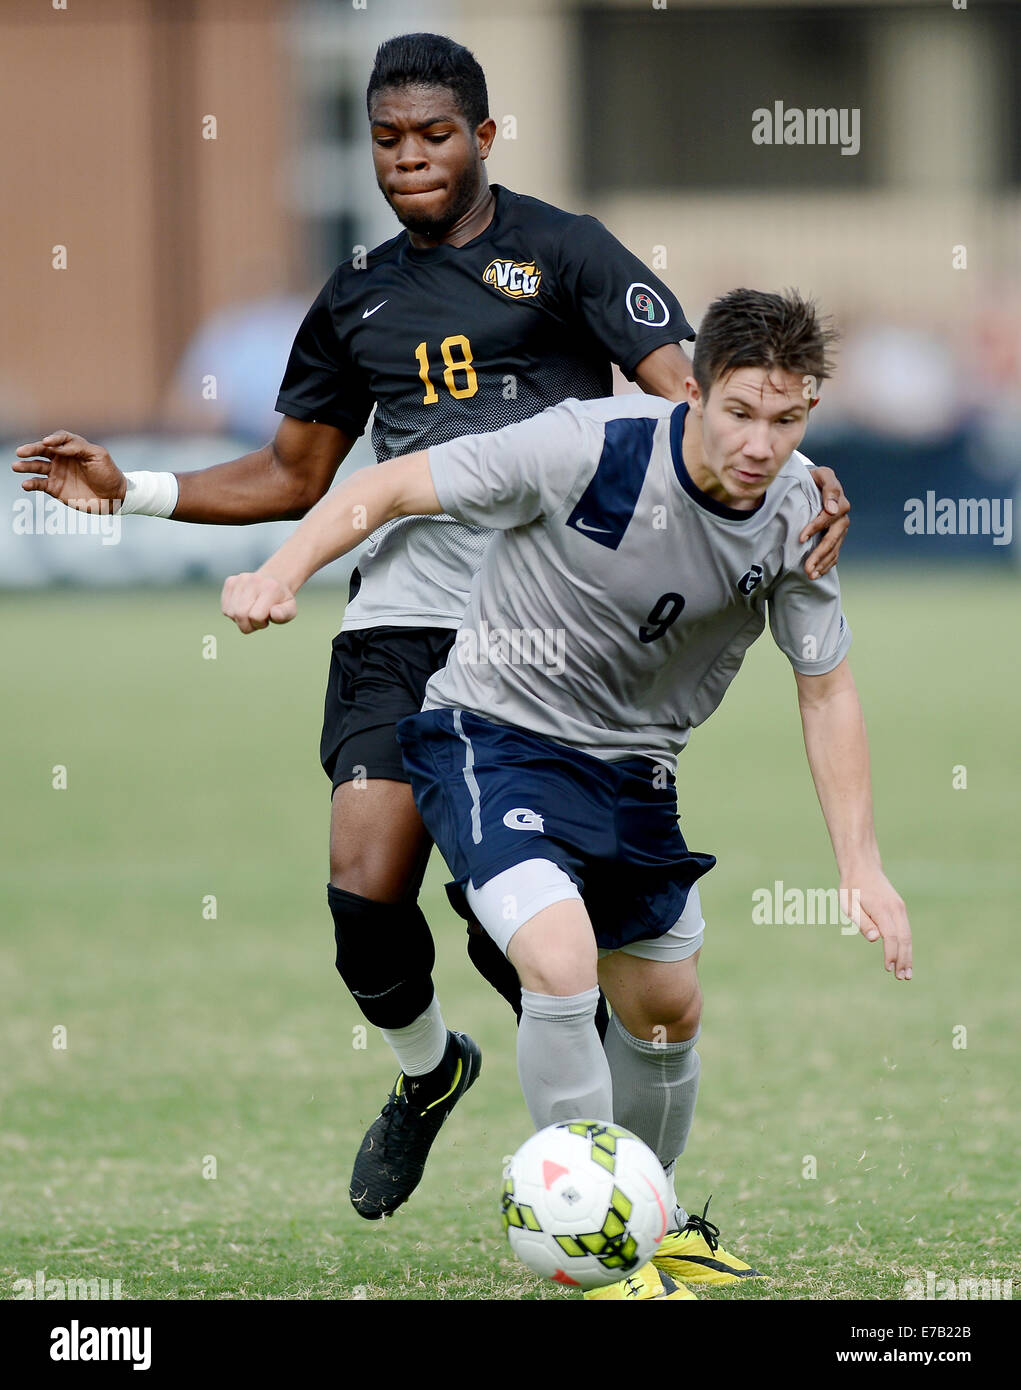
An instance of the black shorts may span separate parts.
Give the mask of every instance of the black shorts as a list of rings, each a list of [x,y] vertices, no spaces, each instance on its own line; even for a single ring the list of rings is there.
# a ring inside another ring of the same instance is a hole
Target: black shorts
[[[457,630],[449,629],[382,626],[339,633],[333,640],[320,749],[321,763],[334,788],[358,777],[409,782],[394,731],[399,720],[420,710],[427,680],[444,665]]]

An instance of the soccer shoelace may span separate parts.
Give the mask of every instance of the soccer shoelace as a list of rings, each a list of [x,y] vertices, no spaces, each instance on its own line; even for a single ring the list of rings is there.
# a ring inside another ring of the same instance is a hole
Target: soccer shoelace
[[[423,1159],[428,1152],[435,1135],[432,1124],[422,1125],[414,1122],[426,1120],[428,1112],[412,1105],[405,1092],[398,1097],[387,1101],[383,1108],[380,1118],[386,1121],[382,1138],[382,1155],[385,1163],[395,1158],[410,1158],[414,1161]]]
[[[702,1236],[713,1253],[717,1250],[719,1243],[720,1231],[718,1227],[706,1219],[709,1204],[713,1198],[711,1193],[705,1204],[702,1215],[690,1214],[680,1234],[690,1230]]]

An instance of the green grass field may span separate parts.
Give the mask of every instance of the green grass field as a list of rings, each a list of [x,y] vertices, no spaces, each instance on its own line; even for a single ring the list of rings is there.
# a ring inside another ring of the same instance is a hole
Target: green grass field
[[[515,1074],[513,1018],[470,968],[433,859],[425,904],[438,941],[437,982],[448,1023],[472,1032],[485,1053],[483,1076],[447,1125],[413,1201],[386,1224],[362,1223],[346,1200],[353,1149],[391,1086],[395,1064],[375,1034],[359,1046],[359,1015],[332,968],[332,925],[325,902],[328,787],[316,763],[328,644],[339,623],[337,595],[313,590],[293,625],[244,639],[222,617],[212,590],[4,596],[3,726],[5,730],[0,955],[0,1298],[26,1276],[120,1279],[125,1299],[577,1299],[579,1295],[541,1282],[509,1257],[496,1216],[501,1161],[531,1130]],[[680,761],[681,822],[689,845],[720,857],[702,889],[709,932],[703,956],[703,1079],[695,1130],[677,1175],[680,1201],[699,1210],[708,1194],[726,1245],[772,1275],[770,1282],[701,1294],[716,1299],[899,1299],[909,1278],[1013,1277],[1021,1290],[1017,1030],[1018,581],[1007,576],[847,572],[845,606],[856,637],[851,657],[869,722],[879,834],[887,871],[907,901],[916,938],[914,981],[899,984],[882,970],[879,949],[834,927],[754,925],[751,894],[757,887],[834,885],[834,864],[802,749],[792,674],[766,635],[718,712]],[[218,637],[216,659],[202,658],[207,634]],[[67,767],[67,789],[53,789],[55,766]],[[966,768],[967,789],[952,788],[957,765]]]

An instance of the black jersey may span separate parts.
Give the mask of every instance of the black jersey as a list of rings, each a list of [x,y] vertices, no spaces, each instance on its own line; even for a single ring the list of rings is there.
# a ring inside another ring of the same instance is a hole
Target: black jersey
[[[338,266],[311,307],[295,338],[275,408],[288,416],[335,425],[353,436],[361,433],[375,405],[372,443],[381,460],[528,418],[566,398],[596,399],[612,392],[611,362],[628,375],[656,347],[694,336],[673,293],[593,217],[579,216],[494,185],[495,215],[482,234],[460,247],[415,248],[404,231],[362,258]],[[343,626],[458,626],[489,532],[445,517],[402,518],[379,529],[359,563],[361,583]]]

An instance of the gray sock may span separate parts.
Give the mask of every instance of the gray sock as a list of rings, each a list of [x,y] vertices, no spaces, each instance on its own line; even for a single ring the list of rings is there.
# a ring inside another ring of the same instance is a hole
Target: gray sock
[[[517,1038],[518,1070],[525,1101],[537,1130],[563,1120],[586,1118],[609,1121],[613,1114],[610,1070],[594,1022],[599,990],[595,988],[576,995],[559,997],[522,990],[522,1015]]]
[[[614,1015],[607,1030],[604,1045],[612,1079],[614,1121],[638,1135],[656,1153],[669,1176],[673,1175],[674,1162],[684,1149],[693,1119],[700,1075],[700,1058],[694,1048],[700,1029],[693,1038],[682,1042],[660,1044],[637,1039],[625,1030]]]
[[[673,1218],[667,1229],[681,1231],[688,1220],[689,1213],[678,1203],[675,1207]],[[677,1160],[663,1166],[672,1192],[674,1181],[674,1174]]]

